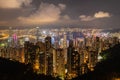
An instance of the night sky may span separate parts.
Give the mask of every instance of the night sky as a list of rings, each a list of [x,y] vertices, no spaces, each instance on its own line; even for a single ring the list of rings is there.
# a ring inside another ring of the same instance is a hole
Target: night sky
[[[120,0],[0,0],[0,26],[22,26],[39,26],[48,25],[55,26],[59,25],[60,27],[63,25],[68,25],[66,26],[72,25],[72,27],[77,27],[75,26],[82,27],[80,26],[89,27],[94,28],[92,27],[101,28],[119,28],[120,26],[120,9],[119,4],[120,6]]]

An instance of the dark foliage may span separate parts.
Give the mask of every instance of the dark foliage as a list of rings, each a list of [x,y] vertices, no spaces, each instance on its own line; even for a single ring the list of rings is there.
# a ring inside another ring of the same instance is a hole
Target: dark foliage
[[[47,76],[42,74],[38,75],[35,73],[34,73],[32,68],[30,64],[26,65],[18,62],[16,61],[11,61],[6,59],[0,58],[0,80],[60,80],[56,78],[54,78],[51,76]]]
[[[120,78],[120,44],[118,44],[113,47],[109,49],[102,52],[101,55],[107,57],[100,62],[96,64],[98,65],[95,66],[95,70],[92,72],[88,72],[90,73],[85,74],[73,79],[74,80],[114,80],[116,78]]]

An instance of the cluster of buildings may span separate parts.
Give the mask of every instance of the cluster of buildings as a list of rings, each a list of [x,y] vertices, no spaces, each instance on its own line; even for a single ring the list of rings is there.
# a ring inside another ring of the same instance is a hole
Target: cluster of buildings
[[[101,52],[111,47],[120,42],[120,33],[114,33],[118,35],[117,36],[112,33],[104,32],[100,31],[102,30],[83,29],[63,29],[57,30],[59,29],[45,30],[42,30],[38,27],[32,31],[31,29],[32,34],[29,34],[29,36],[24,36],[20,37],[21,35],[18,36],[18,34],[12,32],[12,29],[9,30],[9,36],[5,41],[3,44],[1,40],[0,49],[0,56],[6,58],[8,58],[12,60],[17,60],[20,62],[27,64],[31,64],[33,67],[34,71],[38,73],[39,74],[43,74],[47,75],[58,76],[64,79],[65,78],[66,78],[70,79],[79,75],[81,75],[93,70],[97,62],[99,62],[102,58],[100,55]]]

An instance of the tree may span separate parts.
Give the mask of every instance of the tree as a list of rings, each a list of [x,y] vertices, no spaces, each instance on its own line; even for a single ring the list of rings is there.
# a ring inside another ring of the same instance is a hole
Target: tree
[[[93,69],[96,69],[92,72],[88,72],[88,73],[81,76],[77,76],[79,77],[72,79],[75,80],[115,80],[115,78],[120,79],[120,61],[119,63],[120,59],[120,44],[118,44],[114,46],[109,49],[106,50],[101,53],[102,56],[104,57],[102,61],[96,64],[95,68]]]

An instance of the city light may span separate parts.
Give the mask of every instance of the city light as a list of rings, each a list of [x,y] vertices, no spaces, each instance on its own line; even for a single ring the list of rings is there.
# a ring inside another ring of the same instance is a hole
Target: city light
[[[119,8],[120,4],[120,0],[0,0],[0,80],[23,80],[21,79],[28,80],[120,80],[120,22],[120,10]],[[15,69],[15,72],[12,72],[12,69]],[[10,67],[15,64],[17,66]],[[10,64],[5,64],[10,61]]]
[[[104,58],[102,56],[98,55],[98,61],[102,60]]]
[[[64,29],[50,29],[49,32],[45,32],[47,31],[46,29],[42,30],[42,34],[40,29],[40,27],[38,31],[38,29],[33,29],[27,30],[29,32],[33,32],[31,33],[27,33],[26,34],[26,30],[16,30],[19,32],[18,33],[22,32],[22,34],[18,34],[13,30],[11,30],[11,36],[8,37],[7,40],[3,38],[4,42],[3,40],[0,45],[1,47],[1,49],[0,56],[5,58],[10,58],[10,60],[16,60],[22,63],[29,64],[30,64],[33,66],[33,70],[39,74],[51,75],[55,77],[56,76],[60,76],[60,78],[64,80],[65,78],[70,79],[71,79],[78,76],[78,75],[82,75],[88,72],[88,68],[90,71],[94,71],[94,68],[99,61],[105,60],[106,56],[107,55],[101,56],[100,54],[103,50],[107,50],[108,49],[112,46],[119,43],[119,35],[113,36],[113,35],[117,33],[112,33],[110,34],[109,32],[103,33],[102,30],[96,29],[94,29],[94,34],[92,29],[86,29],[82,30],[78,28],[73,29],[69,30],[62,28]],[[36,34],[37,31],[37,36]]]
[[[3,47],[6,45],[3,43],[1,43],[0,46]]]

